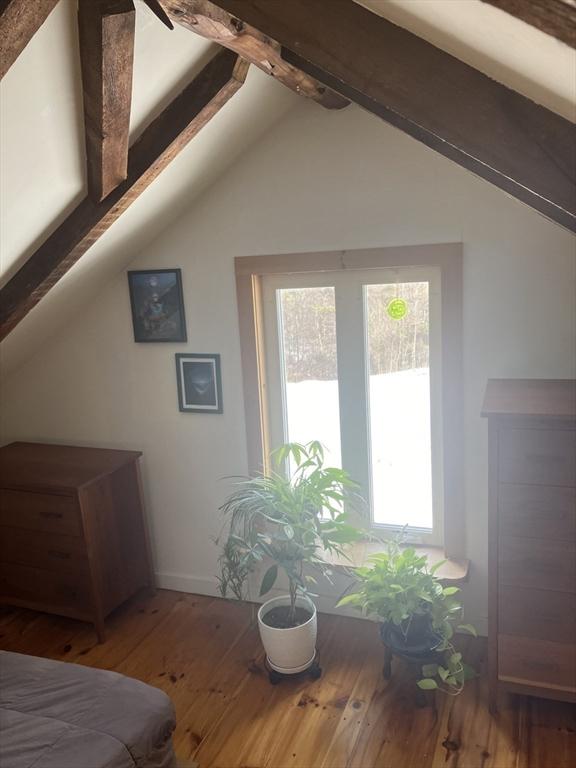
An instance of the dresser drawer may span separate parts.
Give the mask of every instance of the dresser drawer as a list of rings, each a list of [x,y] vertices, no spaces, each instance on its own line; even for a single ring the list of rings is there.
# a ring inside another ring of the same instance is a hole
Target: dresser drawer
[[[507,536],[501,536],[498,543],[498,572],[500,585],[569,592],[576,593],[576,545],[572,542],[555,541]]]
[[[2,489],[0,493],[0,525],[42,531],[72,535],[81,535],[81,529],[80,518],[76,498],[71,496],[54,495]]]
[[[498,492],[499,531],[501,535],[529,536],[544,539],[556,539],[576,542],[576,489],[556,486],[546,486],[520,485],[500,483]]]
[[[69,574],[58,574],[47,570],[9,563],[0,563],[0,600],[9,603],[13,602],[33,608],[56,612],[60,610],[89,616],[91,609],[90,593],[87,578]]]
[[[550,686],[567,691],[576,691],[576,655],[574,645],[502,635],[498,637],[498,679],[512,682],[518,682],[543,687]]]
[[[576,654],[576,593],[556,592],[546,590],[501,586],[498,595],[498,631],[502,634],[550,641],[565,644],[575,645],[574,653]]]
[[[576,487],[576,430],[563,430],[523,429],[505,428],[500,431],[499,448],[499,476],[501,481],[509,483],[522,483]]]
[[[87,573],[88,565],[84,541],[81,537],[28,530],[19,528],[0,528],[0,562],[27,565],[57,573],[70,573],[83,574]]]

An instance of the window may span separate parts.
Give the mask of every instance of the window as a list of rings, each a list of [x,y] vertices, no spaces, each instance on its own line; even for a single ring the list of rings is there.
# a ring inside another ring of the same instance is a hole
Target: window
[[[412,537],[422,542],[439,544],[442,540],[442,488],[441,435],[440,360],[440,270],[417,266],[409,269],[365,270],[263,276],[263,316],[270,440],[273,447],[289,440],[304,443],[317,438],[326,448],[328,463],[346,468],[361,484],[362,495],[368,500],[372,524],[377,528],[396,529],[406,526]]]
[[[288,440],[302,442],[317,438],[326,446],[328,462],[346,469],[359,483],[369,506],[372,525],[383,532],[407,527],[412,540],[427,545],[444,545],[447,553],[456,558],[464,554],[463,537],[461,405],[461,246],[450,244],[339,253],[303,254],[273,257],[241,258],[236,261],[249,451],[253,470],[265,461],[270,449]]]

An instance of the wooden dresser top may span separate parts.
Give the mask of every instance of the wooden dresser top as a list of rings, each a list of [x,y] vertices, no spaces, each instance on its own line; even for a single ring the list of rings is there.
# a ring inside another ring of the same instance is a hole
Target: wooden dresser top
[[[576,419],[576,380],[506,379],[492,379],[488,381],[482,412],[482,416],[516,416],[545,417],[565,419]]]
[[[98,478],[107,475],[142,456],[142,452],[35,443],[15,442],[0,448],[0,486],[6,488],[17,488],[53,490],[72,490],[77,489]]]

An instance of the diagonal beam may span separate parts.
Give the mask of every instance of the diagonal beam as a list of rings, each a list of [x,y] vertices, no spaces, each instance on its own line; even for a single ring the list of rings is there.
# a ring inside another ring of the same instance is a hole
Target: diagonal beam
[[[0,0],[0,80],[6,73],[54,8],[58,0]]]
[[[370,12],[350,0],[213,0],[161,0],[173,20],[192,26],[196,15],[205,15],[211,6],[228,14],[227,33],[231,38],[246,24],[281,44],[283,58],[321,82],[472,172],[497,186],[559,224],[576,232],[576,129],[572,123],[500,84],[413,34]]]
[[[174,29],[174,26],[170,19],[160,4],[159,0],[144,0],[144,2],[149,8],[162,22],[166,26],[171,30]]]
[[[230,51],[224,50],[218,53],[183,92],[154,120],[130,150],[127,179],[102,201],[96,204],[87,196],[19,270],[0,292],[0,339],[4,338],[149,185],[203,127],[209,122],[238,90],[245,79],[249,65]]]
[[[313,100],[328,109],[341,109],[348,105],[349,101],[283,59],[280,45],[268,35],[263,34],[253,27],[238,20],[212,2],[200,0],[191,3],[173,2],[169,0],[162,0],[162,5],[177,22],[199,35],[234,51],[252,64],[279,81],[297,93]]]
[[[482,0],[485,2],[495,6],[567,44],[576,49],[576,5],[570,0]]]
[[[127,173],[135,29],[135,10],[132,0],[79,0],[78,23],[82,76],[87,165],[88,189],[90,196],[97,202],[103,199],[126,178]]]

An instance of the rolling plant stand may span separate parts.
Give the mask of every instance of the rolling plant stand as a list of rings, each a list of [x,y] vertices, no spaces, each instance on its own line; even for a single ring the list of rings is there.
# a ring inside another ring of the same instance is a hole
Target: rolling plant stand
[[[283,674],[271,668],[267,660],[265,660],[265,665],[268,672],[269,681],[272,685],[276,685],[285,680],[300,678],[307,676],[314,680],[321,678],[322,670],[320,666],[318,651],[316,655],[311,665],[306,669],[300,672],[292,674]]]

